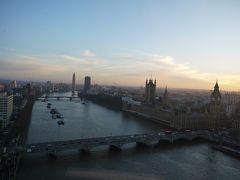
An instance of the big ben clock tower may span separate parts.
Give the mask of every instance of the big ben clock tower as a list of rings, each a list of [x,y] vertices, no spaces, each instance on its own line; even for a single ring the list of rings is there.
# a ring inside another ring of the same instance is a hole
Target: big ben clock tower
[[[219,86],[217,81],[214,87],[214,90],[211,95],[211,105],[215,105],[220,106],[221,104],[221,94],[219,90]]]
[[[216,119],[218,119],[220,115],[222,105],[221,104],[221,94],[219,90],[219,86],[217,81],[215,85],[215,86],[210,98],[211,98],[210,101],[210,113],[212,117],[214,120],[213,119],[214,123],[214,127],[216,127],[217,124]]]

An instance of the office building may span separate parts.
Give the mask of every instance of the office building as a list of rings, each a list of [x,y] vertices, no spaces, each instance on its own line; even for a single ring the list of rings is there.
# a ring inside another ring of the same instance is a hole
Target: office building
[[[13,95],[9,95],[5,92],[1,93],[0,94],[0,129],[7,127],[7,126],[9,123],[10,118],[13,111]]]
[[[86,92],[91,89],[91,77],[90,76],[86,76],[85,78],[84,85],[84,93],[88,93]]]

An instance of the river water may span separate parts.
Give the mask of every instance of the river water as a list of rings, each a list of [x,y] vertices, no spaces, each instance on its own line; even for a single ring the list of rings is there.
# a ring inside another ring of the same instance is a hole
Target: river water
[[[122,152],[115,152],[109,151],[108,147],[100,147],[92,149],[90,156],[80,154],[78,150],[66,150],[57,154],[57,159],[49,159],[47,155],[43,153],[33,154],[25,154],[20,166],[18,177],[19,180],[26,180],[65,179],[161,179],[240,179],[240,160],[211,149],[211,144],[202,140],[198,140],[193,142],[181,141],[171,144],[162,142],[154,147],[138,147],[134,144],[130,144],[124,145]],[[56,120],[51,118],[50,111],[46,106],[46,102],[37,101],[34,105],[32,115],[28,138],[28,143],[43,142],[105,136],[130,134],[151,132],[156,131],[163,131],[164,128],[155,123],[125,115],[121,112],[106,108],[88,101],[84,104],[80,103],[75,100],[71,101],[67,100],[51,100],[52,106],[58,109],[64,116],[65,126],[59,126]],[[63,96],[71,94],[59,94]]]

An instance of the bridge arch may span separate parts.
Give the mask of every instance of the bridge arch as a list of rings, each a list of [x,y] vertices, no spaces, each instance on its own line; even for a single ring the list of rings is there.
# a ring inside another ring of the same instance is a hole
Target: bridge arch
[[[122,149],[123,144],[110,144],[109,147],[110,151],[113,150],[113,151],[118,150],[116,151],[121,151]]]
[[[197,139],[202,140],[205,138],[201,136],[192,136],[192,140],[199,140]]]
[[[184,141],[192,141],[192,136],[178,136],[173,138],[173,142]]]
[[[159,139],[158,144],[167,143],[172,143],[171,139]]]

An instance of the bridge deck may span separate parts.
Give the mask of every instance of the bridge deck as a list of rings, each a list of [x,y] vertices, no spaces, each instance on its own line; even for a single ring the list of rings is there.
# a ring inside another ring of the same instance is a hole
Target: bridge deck
[[[81,98],[77,96],[43,96],[45,97],[40,97],[37,99],[43,99],[56,98],[79,98],[77,99]]]
[[[92,148],[105,145],[108,146],[112,146],[120,148],[125,144],[130,143],[142,143],[148,145],[155,143],[157,143],[161,140],[172,142],[179,139],[184,139],[191,140],[198,137],[208,139],[210,134],[206,131],[194,131],[192,132],[174,132],[170,134],[166,134],[162,132],[158,132],[143,134],[124,135],[118,136],[113,136],[101,137],[81,139],[61,141],[49,142],[38,143],[34,143],[28,144],[25,146],[16,147],[8,149],[8,151],[13,152],[20,152],[18,151],[31,153],[44,152],[54,152],[61,151],[65,149],[80,149],[88,151]]]

